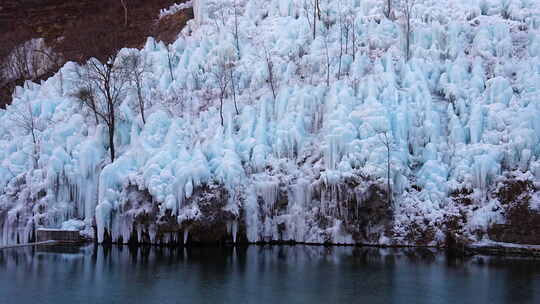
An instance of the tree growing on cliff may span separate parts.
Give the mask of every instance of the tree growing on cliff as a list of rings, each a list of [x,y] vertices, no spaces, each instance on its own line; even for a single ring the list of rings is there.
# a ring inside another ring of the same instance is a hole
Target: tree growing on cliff
[[[326,70],[325,68],[326,74],[326,86],[330,88],[330,75],[331,65],[330,46],[329,48],[330,42],[330,28],[328,27],[323,27],[322,31],[323,37],[324,48],[325,60]]]
[[[86,64],[78,69],[79,83],[75,97],[94,114],[97,123],[103,123],[107,126],[111,162],[115,160],[116,153],[114,140],[118,117],[117,118],[118,109],[121,103],[129,78],[125,68],[122,64],[122,60],[118,59],[116,53],[112,54],[104,64],[95,58],[90,59]]]
[[[232,67],[231,62],[226,61],[223,59],[218,62],[213,68],[211,72],[215,80],[219,90],[219,98],[220,104],[219,108],[221,125],[224,126],[223,106],[224,100],[227,96],[227,92],[229,88],[231,80],[230,73],[229,71]]]
[[[313,39],[316,39],[317,21],[321,19],[320,5],[320,0],[304,0],[303,7],[303,8],[305,12],[307,21],[312,30]]]
[[[146,101],[143,95],[143,84],[144,78],[149,71],[151,67],[151,63],[144,57],[138,52],[133,52],[121,58],[122,62],[122,66],[125,70],[127,78],[132,84],[135,88],[137,96],[137,103],[143,124],[147,123],[146,122],[145,112],[146,106]]]
[[[238,16],[239,18],[238,5],[237,0],[234,0],[233,3],[234,26],[233,29],[233,36],[235,41],[235,45],[237,53],[237,57],[240,58],[241,56],[240,51],[239,32],[239,21]]]
[[[393,148],[393,144],[387,130],[379,130],[377,132],[378,134],[378,138],[379,142],[383,145],[386,151],[386,169],[385,167],[386,173],[387,186],[388,196],[387,195],[388,202],[388,206],[391,206],[392,200],[391,174],[391,152]]]
[[[124,26],[127,27],[128,25],[128,11],[127,0],[120,0],[121,3],[124,11]]]
[[[51,48],[47,46],[44,39],[30,39],[23,43],[17,44],[16,38],[9,37],[5,43],[5,48],[0,53],[0,77],[4,78],[4,82],[14,80],[24,80],[29,79],[34,80],[38,79],[52,70],[57,70],[63,62],[62,57],[54,53]]]
[[[278,83],[274,64],[271,53],[269,51],[265,45],[263,45],[264,57],[266,64],[268,74],[267,81],[270,87],[274,100],[276,100],[278,87]]]
[[[388,19],[391,19],[393,15],[392,9],[393,7],[393,0],[383,0],[385,1],[384,14]]]
[[[171,45],[166,45],[168,68],[171,80],[172,81],[174,82],[173,66],[173,62],[175,58],[175,55]]]
[[[321,20],[321,13],[320,4],[320,0],[312,0],[314,1],[313,12],[313,39],[315,39],[316,35],[316,19]]]
[[[403,0],[402,7],[402,11],[404,19],[404,23],[405,45],[405,60],[409,62],[410,56],[410,51],[412,35],[412,23],[411,25],[413,11],[416,1],[417,0]]]
[[[35,170],[38,166],[38,163],[40,147],[40,142],[39,133],[44,129],[38,118],[34,113],[31,102],[30,100],[27,100],[25,105],[22,105],[15,109],[10,117],[11,121],[19,128],[23,130],[31,136],[32,142],[32,152],[31,157],[33,161],[33,167]]]

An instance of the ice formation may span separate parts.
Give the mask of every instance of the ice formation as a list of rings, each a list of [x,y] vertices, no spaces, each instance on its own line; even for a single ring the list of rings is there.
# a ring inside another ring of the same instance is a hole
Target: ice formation
[[[193,2],[191,1],[186,1],[188,2],[180,3],[176,3],[170,6],[169,8],[165,9],[161,9],[159,16],[160,19],[170,15],[172,15],[184,9],[189,8],[193,6]]]
[[[134,87],[123,92],[116,138],[118,157],[111,163],[108,157],[107,128],[95,124],[92,116],[72,95],[78,84],[77,64],[68,62],[56,75],[38,84],[27,82],[14,93],[13,104],[0,113],[0,245],[28,241],[37,227],[76,227],[101,242],[138,240],[154,243],[187,242],[205,220],[221,222],[231,241],[294,241],[312,243],[344,243],[411,244],[411,226],[433,232],[429,245],[443,242],[447,216],[463,214],[467,220],[463,230],[472,237],[493,223],[503,221],[497,197],[492,194],[501,176],[508,173],[519,174],[538,184],[540,175],[540,2],[536,0],[453,0],[418,0],[414,9],[411,60],[404,61],[403,17],[397,5],[393,21],[383,17],[383,1],[365,0],[321,1],[321,16],[314,40],[309,0],[200,0],[193,3],[197,15],[170,46],[149,38],[142,50],[122,49],[121,53],[137,52],[153,64],[143,83],[143,93],[148,103],[148,115],[144,125],[134,103]],[[29,108],[36,120],[37,143],[28,131],[18,126],[14,117]],[[224,97],[222,126],[220,114],[219,70],[224,68],[233,80]],[[453,195],[467,189],[472,205],[459,204]],[[374,213],[391,210],[390,220]],[[170,71],[168,55],[172,54]],[[235,21],[240,31],[236,36]]]

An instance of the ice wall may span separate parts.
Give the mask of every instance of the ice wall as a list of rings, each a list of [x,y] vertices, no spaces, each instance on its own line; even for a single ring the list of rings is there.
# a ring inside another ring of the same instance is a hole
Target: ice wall
[[[28,241],[35,227],[59,227],[70,219],[91,236],[95,227],[98,240],[127,241],[135,236],[154,242],[177,242],[193,237],[204,221],[223,224],[231,240],[268,241],[410,243],[410,226],[433,229],[432,245],[442,241],[446,215],[462,212],[475,221],[471,231],[501,220],[497,198],[492,195],[499,177],[508,172],[519,172],[538,182],[539,162],[540,17],[538,1],[514,1],[508,7],[504,1],[419,1],[414,10],[411,59],[404,61],[403,15],[397,9],[394,21],[383,17],[381,1],[321,1],[322,21],[317,23],[315,39],[304,1],[234,1],[194,0],[195,18],[169,48],[150,37],[142,50],[121,50],[121,54],[137,52],[152,64],[145,77],[142,90],[148,104],[146,124],[139,118],[133,86],[124,92],[116,138],[118,156],[112,164],[108,159],[107,130],[72,96],[78,84],[77,65],[69,62],[55,76],[39,84],[28,83],[16,90],[13,104],[0,113],[0,244]],[[17,123],[17,116],[30,108],[39,127],[36,145],[28,131]],[[451,197],[464,189],[471,192],[473,206],[462,206]],[[219,85],[229,81],[223,95]],[[375,211],[390,209],[392,216]]]

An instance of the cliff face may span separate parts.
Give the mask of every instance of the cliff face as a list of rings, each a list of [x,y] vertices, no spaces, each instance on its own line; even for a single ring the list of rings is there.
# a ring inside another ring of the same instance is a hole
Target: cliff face
[[[146,1],[142,0],[128,0],[127,21],[126,25],[124,11],[120,1],[116,0],[104,0],[100,1],[84,0],[71,1],[55,0],[45,0],[35,1],[31,0],[15,1],[7,0],[0,3],[0,39],[1,43],[0,52],[0,62],[8,60],[9,54],[18,46],[32,39],[43,38],[47,46],[51,47],[53,52],[59,55],[58,62],[40,74],[28,73],[2,78],[0,72],[0,109],[11,102],[11,96],[16,85],[21,85],[26,80],[40,81],[49,78],[67,61],[84,62],[93,56],[102,60],[123,47],[141,47],[148,36],[153,36],[169,41],[182,29],[192,12],[185,10],[160,22],[158,18],[160,10],[168,7],[178,1],[168,0]],[[31,61],[33,55],[29,54],[27,61]],[[1,64],[0,70],[5,69]]]
[[[109,134],[106,121],[80,102],[81,80],[86,66],[70,63],[40,85],[28,83],[15,91],[13,104],[0,114],[0,216],[2,244],[28,240],[36,227],[77,228],[98,241],[166,243],[225,241],[333,243],[395,245],[444,245],[448,236],[467,242],[486,240],[535,243],[539,240],[526,232],[538,230],[540,165],[540,80],[540,16],[538,7],[527,1],[509,8],[496,1],[478,3],[419,1],[413,12],[410,60],[405,59],[404,15],[397,9],[395,19],[384,18],[381,1],[327,2],[315,26],[303,1],[197,1],[198,23],[191,21],[170,45],[149,38],[141,49],[122,49],[110,67],[133,55],[145,62],[140,83],[132,80],[118,84],[117,128]],[[37,132],[20,127],[21,114],[30,112]],[[96,90],[93,101],[101,104],[108,97]],[[116,158],[111,162],[108,152],[116,146]]]

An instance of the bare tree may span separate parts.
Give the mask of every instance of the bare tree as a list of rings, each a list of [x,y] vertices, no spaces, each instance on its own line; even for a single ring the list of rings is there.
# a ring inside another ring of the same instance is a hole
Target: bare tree
[[[233,34],[235,41],[235,45],[237,54],[237,58],[240,59],[241,57],[239,39],[239,30],[238,9],[238,5],[237,0],[233,0],[233,5],[234,23]],[[235,64],[231,63],[229,66],[230,79],[233,98],[236,114],[239,115],[238,106],[237,107],[236,89],[234,71]]]
[[[305,14],[308,25],[310,29],[313,28],[312,22],[311,19],[311,5],[310,5],[312,0],[303,0],[303,7],[302,5]]]
[[[31,135],[33,146],[33,151],[31,156],[33,160],[33,165],[34,169],[38,167],[39,149],[40,146],[39,133],[43,129],[40,124],[38,118],[34,114],[30,100],[27,100],[25,105],[23,107],[17,108],[13,111],[10,117],[11,121],[19,128]]]
[[[380,131],[378,135],[378,138],[381,143],[385,148],[387,153],[386,168],[387,185],[388,193],[388,204],[390,207],[392,200],[392,192],[390,174],[391,176],[391,158],[392,142],[389,136],[388,131],[384,130],[385,131]]]
[[[348,10],[344,13],[343,20],[341,23],[342,30],[345,37],[345,54],[349,55],[349,43],[350,37],[349,39],[352,30],[353,24],[353,18],[351,18],[351,15],[353,15],[350,10]]]
[[[32,39],[32,34],[22,29],[16,33],[9,33],[4,35],[4,39],[0,41],[0,109],[11,100],[11,95],[17,84],[21,84],[25,80],[30,80],[37,81],[41,79],[49,73],[58,69],[64,60],[60,55],[56,53],[48,46],[43,38]]]
[[[214,21],[217,30],[219,31],[226,26],[226,18],[227,14],[226,9],[226,2],[228,1],[218,1],[216,4],[214,14],[214,18],[212,18]],[[220,21],[221,25],[217,22]]]
[[[356,16],[353,10],[348,10],[346,13],[345,19],[343,25],[343,31],[344,29],[346,39],[345,44],[345,53],[348,54],[349,46],[349,40],[351,40],[352,45],[351,48],[353,60],[355,60],[356,52],[356,29],[355,18]],[[349,36],[353,37],[349,38]]]
[[[235,108],[236,114],[239,115],[239,112],[237,104],[236,89],[234,71],[235,73],[235,65],[234,63],[230,63],[228,66],[228,68],[230,76],[231,88],[233,96],[233,100]]]
[[[338,70],[337,79],[339,80],[341,76],[342,63],[342,59],[344,51],[344,28],[343,13],[342,0],[338,0],[339,14],[339,19],[338,17],[339,22],[340,40],[340,52],[339,57]]]
[[[323,39],[325,55],[326,67],[326,86],[329,87],[330,85],[330,71],[331,65],[329,49],[329,38],[330,30],[328,27],[324,27],[323,30]]]
[[[124,26],[127,27],[128,25],[128,11],[127,0],[120,0],[121,3],[124,10]]]
[[[110,155],[111,162],[115,160],[115,145],[114,140],[118,117],[117,112],[121,102],[121,97],[124,95],[126,86],[129,80],[124,68],[116,55],[111,55],[106,63],[102,63],[96,59],[92,58],[78,71],[80,80],[78,90],[75,95],[97,118],[97,122],[102,121],[106,126],[108,131]]]
[[[174,81],[173,68],[173,63],[174,55],[171,49],[171,46],[169,45],[167,45],[166,48],[167,51],[168,65],[170,76],[172,81]]]
[[[96,95],[97,93],[94,87],[94,83],[90,81],[81,81],[77,90],[74,97],[81,101],[84,101],[84,103],[90,110],[95,120],[95,124],[98,125],[99,123],[98,111],[96,99]],[[79,79],[82,79],[83,74],[79,74]]]
[[[152,98],[157,101],[157,103],[161,105],[164,110],[168,112],[172,116],[178,116],[183,117],[185,114],[185,110],[187,98],[185,90],[180,88],[175,88],[171,87],[166,94],[159,90],[152,90]]]
[[[317,19],[321,20],[320,19],[320,10],[319,1],[321,0],[304,0],[303,3],[303,7],[307,21],[309,26],[312,30],[313,35],[313,39],[315,39],[316,35]]]
[[[352,26],[352,52],[353,60],[357,59],[356,58],[356,35],[357,37],[356,28],[356,24],[354,18],[354,14],[351,22]]]
[[[23,79],[30,79],[34,77],[32,77],[30,55],[31,51],[29,50],[28,43],[24,43],[13,49],[10,60],[11,61],[10,68],[10,72],[12,76],[16,79],[22,78]]]
[[[385,0],[386,4],[384,10],[384,15],[389,19],[391,19],[392,13],[392,8],[393,0]]]
[[[47,58],[48,60],[49,69],[54,71],[59,70],[59,69],[64,62],[65,62],[63,58],[57,54],[56,54],[49,48],[41,49],[37,48],[33,50],[34,54],[43,56],[43,59]]]
[[[233,5],[234,23],[233,34],[235,41],[235,45],[237,53],[238,58],[241,58],[240,53],[239,34],[239,28],[238,11],[238,7],[237,0],[235,0],[233,1]]]
[[[31,39],[14,47],[8,55],[3,58],[2,68],[2,72],[5,78],[12,79],[37,79],[50,70],[57,69],[61,63],[61,57],[53,53],[52,49],[47,47],[43,39]]]
[[[122,66],[125,70],[126,75],[131,83],[135,86],[137,97],[138,105],[142,120],[144,125],[146,122],[145,117],[145,113],[146,103],[142,92],[142,88],[145,75],[149,71],[150,67],[150,63],[138,52],[134,52],[126,56],[122,57]]]
[[[228,69],[229,71],[229,63],[224,60],[220,60],[214,67],[214,68],[211,72],[215,79],[218,85],[219,91],[220,109],[220,113],[221,125],[224,126],[223,107],[224,100],[227,96],[227,92],[229,87],[230,79]]]
[[[410,50],[412,35],[412,27],[411,23],[412,15],[414,7],[416,1],[414,0],[403,0],[402,7],[405,25],[405,57],[407,62],[410,58]]]
[[[276,99],[277,93],[277,81],[274,68],[274,64],[270,53],[266,47],[267,46],[263,45],[264,54],[268,72],[268,77],[267,82],[268,82],[271,89],[274,100]]]

